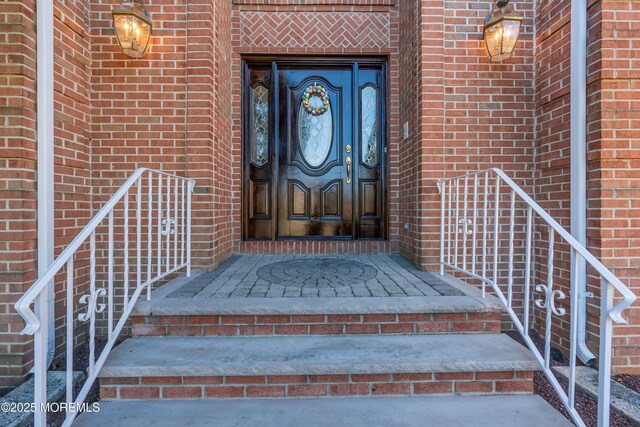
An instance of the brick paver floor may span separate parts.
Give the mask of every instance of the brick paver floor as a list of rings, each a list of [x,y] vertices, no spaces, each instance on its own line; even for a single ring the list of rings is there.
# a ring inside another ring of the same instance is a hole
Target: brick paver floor
[[[312,255],[245,255],[231,257],[215,270],[198,276],[169,295],[168,298],[245,298],[249,297],[272,298],[355,297],[454,296],[464,294],[441,280],[438,274],[420,271],[404,258],[392,255],[330,255],[324,256]]]

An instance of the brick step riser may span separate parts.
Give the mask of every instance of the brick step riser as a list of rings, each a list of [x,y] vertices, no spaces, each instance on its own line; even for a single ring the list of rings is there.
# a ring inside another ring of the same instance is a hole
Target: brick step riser
[[[169,398],[174,399],[227,398],[302,397],[359,396],[395,395],[399,396],[426,395],[533,393],[533,371],[499,371],[493,372],[433,373],[358,374],[332,375],[285,375],[263,376],[197,376],[100,378],[100,399],[148,399]]]
[[[341,315],[337,314],[323,315],[263,315],[149,316],[133,316],[132,335],[137,336],[211,336],[290,335],[393,334],[465,333],[501,333],[501,314],[496,312],[491,313],[442,313],[420,314],[351,314]]]

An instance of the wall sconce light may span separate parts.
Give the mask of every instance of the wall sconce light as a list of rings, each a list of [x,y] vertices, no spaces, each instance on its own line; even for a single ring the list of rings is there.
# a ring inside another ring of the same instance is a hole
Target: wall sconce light
[[[485,20],[483,34],[486,46],[491,62],[501,62],[511,58],[513,51],[519,35],[520,28],[523,18],[506,11],[504,9],[508,4],[510,0],[496,0],[492,12]]]
[[[145,8],[141,0],[124,0],[117,9],[112,10],[114,27],[118,41],[123,53],[134,58],[141,58],[144,54],[148,46],[151,37],[152,23],[150,14]]]

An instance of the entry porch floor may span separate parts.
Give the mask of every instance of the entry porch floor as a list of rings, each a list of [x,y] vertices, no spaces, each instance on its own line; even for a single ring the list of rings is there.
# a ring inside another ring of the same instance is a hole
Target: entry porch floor
[[[478,290],[451,276],[420,270],[403,257],[396,255],[237,255],[229,258],[213,271],[195,274],[191,277],[181,277],[155,291],[151,300],[138,302],[133,315],[215,314],[354,313],[414,313],[447,311],[473,312],[502,310],[498,300],[489,296],[481,298]]]

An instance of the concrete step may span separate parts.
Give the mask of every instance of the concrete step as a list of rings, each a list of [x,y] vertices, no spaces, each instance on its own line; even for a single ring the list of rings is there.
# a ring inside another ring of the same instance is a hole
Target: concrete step
[[[450,276],[437,277],[439,281],[457,291],[460,295],[444,296],[368,297],[350,298],[206,298],[182,297],[182,289],[194,283],[187,278],[181,277],[154,291],[151,301],[139,301],[132,314],[133,323],[132,334],[136,336],[176,336],[309,335],[336,334],[419,334],[442,333],[500,333],[503,307],[495,297],[481,298],[478,290]]]
[[[129,339],[113,350],[100,374],[101,399],[130,398],[197,398],[368,395],[401,395],[483,393],[531,393],[533,388],[532,377],[537,365],[530,352],[504,334],[443,334],[394,336],[384,335],[340,336],[252,337],[142,337]]]
[[[121,401],[101,402],[101,412],[80,414],[74,425],[80,427],[136,427],[150,425],[158,427],[193,426],[212,426],[220,427],[243,426],[281,427],[377,427],[423,426],[438,427],[474,427],[481,426],[504,427],[572,426],[570,422],[537,395],[502,395],[490,396],[412,397],[305,399],[253,399],[169,400]]]

